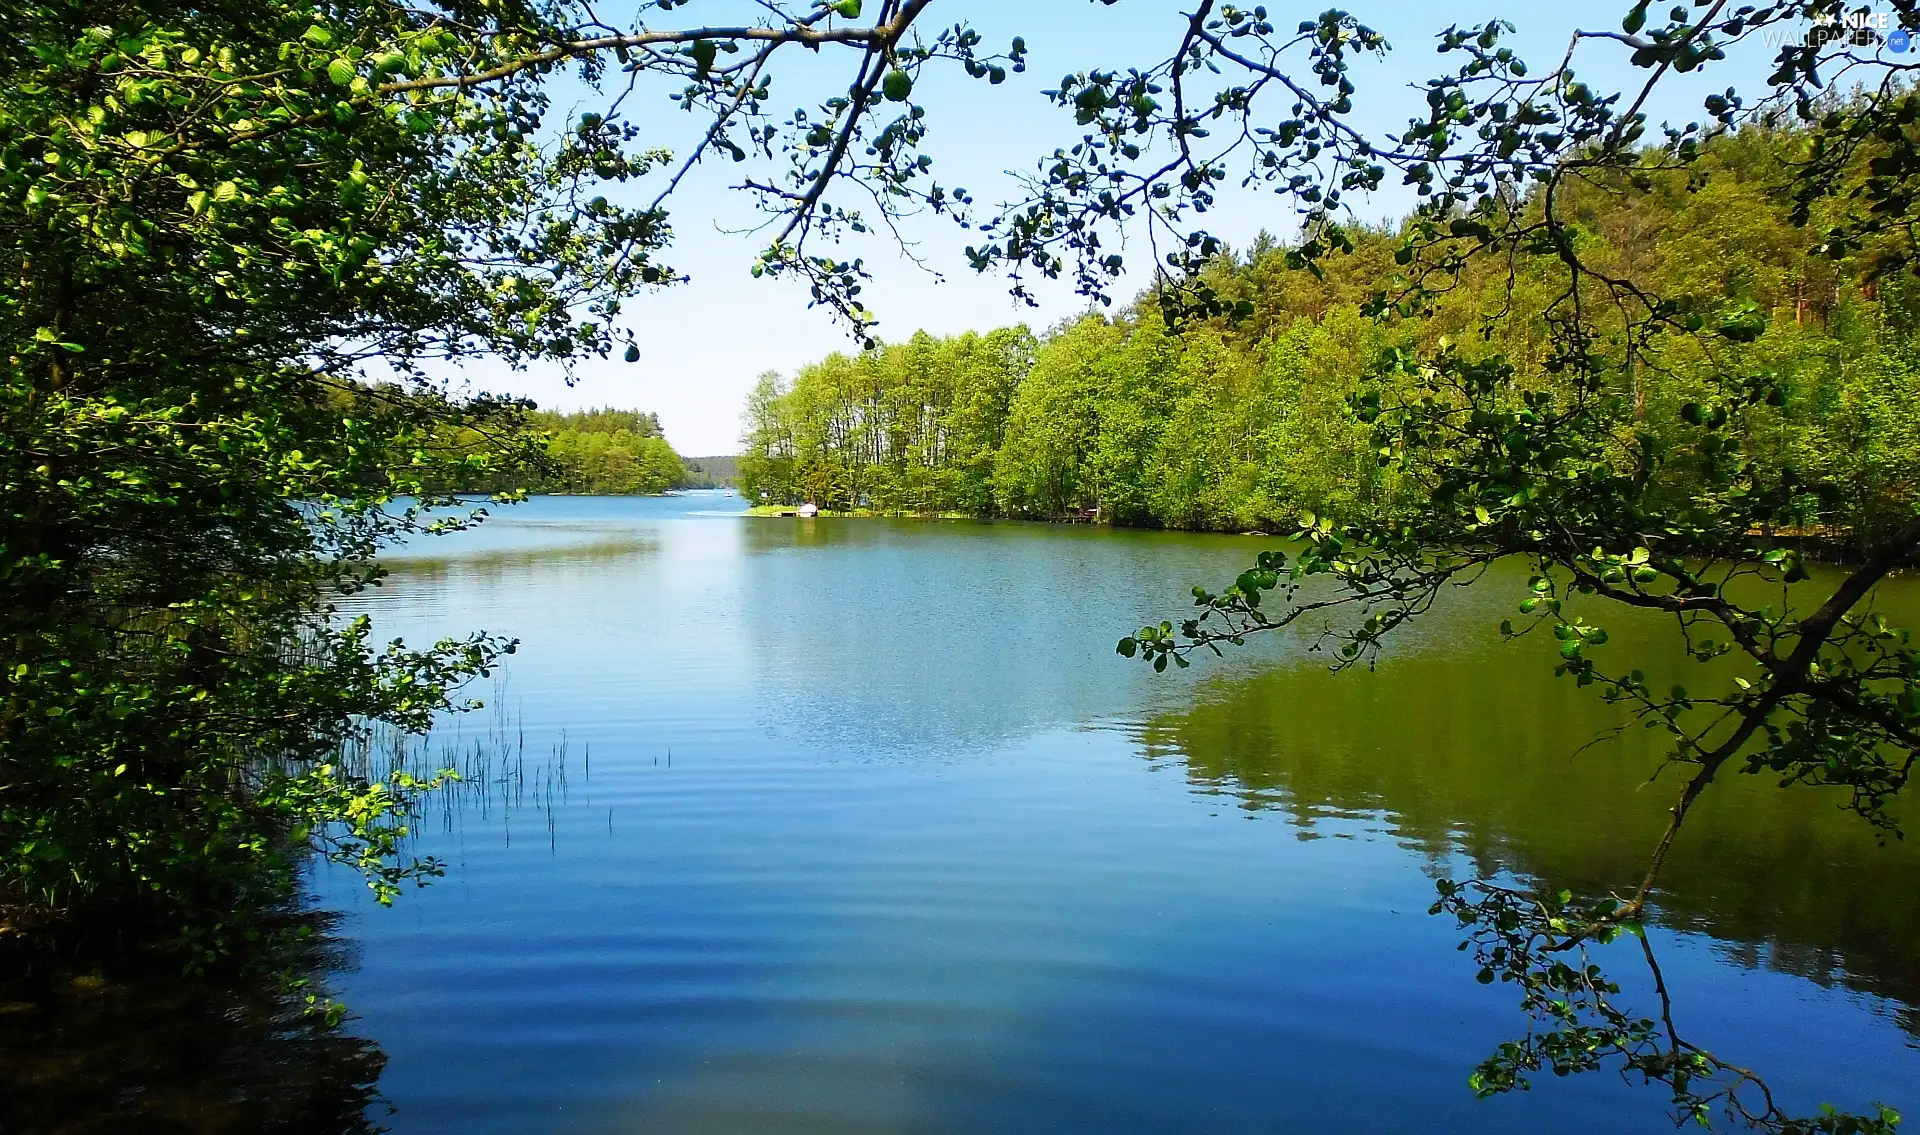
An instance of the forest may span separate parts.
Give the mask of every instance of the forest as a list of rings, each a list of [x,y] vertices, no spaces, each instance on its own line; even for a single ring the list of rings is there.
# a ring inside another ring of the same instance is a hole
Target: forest
[[[550,470],[522,486],[532,492],[619,495],[656,494],[688,486],[688,472],[664,436],[658,414],[602,408],[571,413],[538,412],[529,416],[528,427],[547,435]]]
[[[1302,512],[1341,518],[1407,507],[1417,491],[1381,456],[1353,400],[1396,348],[1510,360],[1523,387],[1563,386],[1549,349],[1556,263],[1551,256],[1481,256],[1420,309],[1375,319],[1368,299],[1409,285],[1394,250],[1409,236],[1407,226],[1346,229],[1352,252],[1300,271],[1298,250],[1267,239],[1213,258],[1201,274],[1222,313],[1169,331],[1160,295],[1146,295],[1112,314],[1093,313],[1035,335],[1024,326],[941,338],[921,334],[856,355],[834,354],[785,380],[765,375],[748,403],[740,480],[747,496],[784,504],[811,499],[825,508],[1108,521],[1116,524],[1238,531],[1291,527]],[[1779,170],[1800,159],[1809,143],[1803,131],[1754,125],[1711,143],[1691,169],[1658,169],[1656,154],[1643,157],[1642,192],[1623,197],[1610,186],[1568,181],[1562,203],[1587,257],[1654,294],[1677,298],[1678,319],[1726,331],[1708,348],[1697,337],[1645,355],[1618,382],[1635,430],[1657,445],[1688,429],[1713,375],[1732,367],[1780,393],[1739,421],[1767,474],[1791,473],[1800,488],[1794,511],[1808,530],[1869,534],[1911,511],[1920,490],[1920,364],[1920,288],[1905,274],[1876,279],[1849,263],[1813,254],[1821,228],[1795,223],[1777,186]]]
[[[951,1115],[914,1112],[902,1122],[974,1122],[1007,1110],[974,1089],[900,1094],[894,1086],[985,1083],[952,1054],[982,1052],[996,1072],[1068,1069],[1072,1080],[1021,1081],[1016,1105],[1042,1097],[1108,1104],[1146,1068],[1130,1049],[1107,1084],[1082,1074],[1084,1052],[980,1046],[980,1005],[916,997],[967,1033],[914,1033],[924,1079],[902,1079],[904,1017],[871,1034],[886,1064],[757,1043],[770,1035],[843,1039],[810,963],[805,988],[763,986],[768,923],[807,929],[806,960],[858,906],[888,946],[937,936],[994,943],[992,927],[918,921],[921,893],[956,898],[984,859],[928,874],[895,908],[843,884],[911,877],[915,800],[870,805],[840,728],[881,725],[899,769],[943,755],[914,730],[859,719],[861,689],[959,672],[920,630],[940,611],[889,604],[907,572],[892,558],[817,620],[758,585],[831,562],[821,527],[688,525],[664,537],[797,542],[794,554],[743,559],[738,573],[635,541],[634,572],[550,571],[536,588],[485,572],[397,566],[390,551],[492,519],[472,494],[657,492],[691,480],[655,417],[631,411],[541,412],[449,376],[557,376],[640,361],[634,305],[690,279],[675,235],[760,211],[741,276],[790,285],[862,344],[752,392],[737,477],[750,498],[832,508],[1299,534],[1248,543],[1251,564],[1217,591],[1168,575],[1169,609],[1113,645],[1160,671],[1306,621],[1350,612],[1313,647],[1364,669],[1451,586],[1487,577],[1513,600],[1501,636],[1541,631],[1548,666],[1662,746],[1660,839],[1629,877],[1577,895],[1482,861],[1417,873],[1455,924],[1476,982],[1504,989],[1523,1019],[1467,1080],[1477,1094],[1526,1088],[1529,1077],[1607,1069],[1667,1089],[1676,1122],[1892,1135],[1899,1117],[1809,1083],[1847,1040],[1807,1015],[1792,1092],[1776,1098],[1755,1073],[1681,1037],[1647,932],[1668,930],[1662,867],[1694,804],[1735,773],[1824,792],[1886,840],[1897,834],[1920,743],[1920,647],[1877,589],[1920,551],[1920,0],[1895,0],[1899,38],[1831,35],[1838,0],[1652,10],[1643,0],[1528,69],[1514,25],[1418,11],[1426,46],[1439,44],[1413,118],[1378,131],[1356,84],[1375,84],[1387,35],[1340,9],[1300,19],[1204,0],[1143,25],[1106,27],[1146,6],[1024,6],[1082,67],[1036,93],[1059,133],[976,199],[947,172],[949,79],[982,98],[1028,68],[1026,34],[965,23],[968,6],[927,0],[12,5],[0,40],[0,1130],[370,1130],[378,1050],[337,1045],[349,1091],[281,1041],[348,1041],[310,885],[340,874],[358,902],[384,905],[450,871],[426,806],[462,780],[452,763],[380,766],[353,758],[388,736],[424,747],[456,715],[501,705],[507,665],[592,666],[532,720],[593,727],[582,706],[673,768],[671,742],[744,723],[740,777],[623,794],[619,828],[675,842],[571,875],[549,825],[546,873],[522,921],[471,918],[369,991],[391,1026],[443,1020],[419,995],[449,991],[490,998],[474,1027],[395,1044],[395,1085],[487,1080],[459,1114],[522,1130],[599,1110],[606,1099],[524,1094],[673,1053],[701,1075],[682,1098],[789,1097],[810,1105],[836,1094],[820,1069],[852,1069],[897,1097],[950,1096]],[[643,913],[604,940],[664,942],[715,963],[713,988],[764,989],[737,1033],[701,1020],[644,1044],[559,1014],[538,1020],[537,1044],[502,1045],[501,973],[559,976],[602,1021],[655,1020],[630,982],[588,988],[590,925],[560,902]],[[1049,280],[1092,313],[1036,332],[1028,327],[880,343],[876,249],[952,221],[969,271],[1002,274],[1028,300]],[[1320,1016],[1396,1022],[1350,1059],[1355,1110],[1306,1129],[1442,1128],[1381,1054],[1408,1053],[1403,1002],[1382,1002],[1342,949],[1313,995],[1350,985]],[[824,635],[884,615],[874,634],[901,649],[835,689],[823,764],[775,765],[807,722],[754,684],[825,672],[842,660]],[[1100,815],[1084,845],[1057,837],[1120,795],[1078,791],[1038,817],[1041,854],[1012,858],[1045,888],[1044,917],[1028,920],[1065,940],[1060,897],[1105,891],[1119,876],[1048,876],[1052,860],[1112,865]],[[1110,964],[1018,968],[978,955],[911,973],[917,995],[965,969],[1028,1038],[1029,994],[1090,1024],[1115,1051],[1113,1020],[1050,996]],[[1249,933],[1123,940],[1085,923],[1098,957],[1225,955],[1274,962]],[[1115,580],[1067,563],[1027,577],[1062,613],[1141,603]],[[1634,1012],[1586,949],[1636,938],[1661,1002]],[[634,618],[622,642],[556,638],[553,606],[511,620],[505,605],[576,587],[593,634]],[[858,816],[842,845],[881,851],[838,878],[783,824]],[[681,840],[685,819],[768,787],[776,823]],[[1227,194],[1264,195],[1276,237],[1228,250]],[[728,692],[710,719],[673,704],[660,730],[628,706],[670,703],[679,678]],[[682,919],[698,891],[753,915],[738,937]],[[766,633],[705,636],[678,650],[671,628],[770,612]],[[670,873],[707,850],[748,865],[743,888]],[[377,587],[442,605],[398,637]],[[1656,616],[1671,636],[1656,652],[1595,621]],[[219,1074],[262,1058],[242,1084],[185,1085],[157,1056]],[[1553,787],[1581,822],[1629,831],[1567,779]],[[1851,544],[1853,567],[1810,571],[1802,537]],[[260,1105],[319,1082],[339,1120],[297,1101],[271,1122]],[[66,1058],[77,1020],[105,1011],[95,1062]],[[738,895],[833,897],[821,920]],[[1289,1055],[1266,1060],[1260,1090],[1306,1084]],[[1188,1049],[1250,1048],[1241,1016]],[[1414,941],[1341,918],[1325,940]],[[1701,664],[1690,687],[1649,681],[1670,656]],[[1020,802],[932,778],[918,796]],[[968,849],[1012,850],[981,824],[948,826]],[[528,1124],[495,1111],[506,1097],[556,1100]],[[1270,1124],[1269,1095],[1204,1097]],[[947,624],[998,648],[1029,629]],[[478,602],[434,591],[446,578],[485,577]],[[1114,58],[1079,59],[1094,30],[1116,30]],[[711,1068],[747,1068],[740,1093],[709,1090]],[[1018,1119],[1109,1130],[1104,1113]],[[1425,725],[1416,696],[1378,711]],[[1546,1111],[1535,1130],[1598,1129]],[[1244,843],[1206,861],[1251,870]],[[537,939],[571,934],[544,971]],[[869,976],[910,971],[848,964],[863,991]]]
[[[704,470],[690,470],[666,440],[657,413],[605,407],[572,412],[540,411],[522,403],[510,405],[487,427],[459,424],[438,431],[438,443],[451,452],[479,452],[498,445],[500,438],[512,438],[517,458],[509,461],[475,462],[458,467],[435,487],[462,493],[524,492],[538,494],[603,495],[655,495],[682,488],[711,487],[719,482]]]

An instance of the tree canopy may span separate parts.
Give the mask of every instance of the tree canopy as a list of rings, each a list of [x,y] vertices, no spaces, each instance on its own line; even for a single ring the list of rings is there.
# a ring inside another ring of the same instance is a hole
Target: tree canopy
[[[614,31],[584,6],[511,2],[340,6],[258,0],[193,7],[140,3],[107,7],[55,1],[15,7],[0,60],[0,258],[13,285],[0,298],[3,528],[0,532],[0,750],[0,898],[12,923],[139,906],[195,941],[229,921],[238,896],[286,889],[292,853],[310,842],[365,869],[380,898],[438,870],[399,851],[412,784],[358,782],[328,758],[343,736],[374,721],[420,730],[512,645],[483,635],[420,649],[373,642],[366,622],[337,620],[330,602],[378,581],[377,549],[403,532],[464,524],[468,511],[443,494],[462,485],[516,483],[546,459],[524,430],[524,403],[461,393],[433,377],[483,354],[511,368],[636,353],[619,322],[624,300],[678,277],[657,258],[668,240],[666,190],[635,204],[613,188],[655,172],[678,179],[640,121],[620,113],[620,85],[643,77],[671,84],[712,129],[681,166],[735,146],[736,129],[794,160],[794,190],[756,190],[791,218],[766,267],[830,279],[835,263],[802,251],[806,232],[845,220],[823,196],[831,180],[913,185],[919,168],[901,154],[855,163],[847,151],[907,72],[935,60],[978,68],[977,37],[958,28],[906,39],[924,3],[884,3],[877,22],[857,23],[857,3],[787,14],[767,7],[743,25]],[[769,61],[800,46],[845,52],[857,78],[819,141],[814,123],[764,131]],[[583,442],[579,466],[632,452],[645,472],[594,470],[642,488],[674,473],[652,438],[637,449]],[[552,122],[547,83],[561,76],[607,92],[607,112]],[[902,103],[894,137],[913,120]]]
[[[694,477],[665,438],[658,414],[607,407],[569,413],[530,411],[513,420],[511,433],[536,448],[541,461],[492,469],[482,476],[465,478],[450,487],[469,493],[490,491],[614,495],[655,495],[691,485]],[[478,437],[467,437],[470,445],[484,440]]]
[[[1296,266],[1300,247],[1266,240],[1208,261],[1200,281],[1235,312],[1166,325],[1160,295],[1152,292],[1114,316],[1088,315],[1035,338],[1022,328],[943,340],[925,337],[804,367],[785,385],[771,379],[748,404],[746,484],[751,495],[875,509],[1045,518],[1096,513],[1114,522],[1198,529],[1292,531],[1303,511],[1343,521],[1373,514],[1407,516],[1427,502],[1426,485],[1380,455],[1378,442],[1353,400],[1406,386],[1381,370],[1387,351],[1510,361],[1516,382],[1541,391],[1569,389],[1551,355],[1554,262],[1535,256],[1510,278],[1505,265],[1480,257],[1424,313],[1382,321],[1362,309],[1399,271],[1393,256],[1412,229],[1355,228],[1352,251],[1310,272]],[[1880,278],[1816,254],[1820,235],[1796,224],[1778,181],[1811,144],[1804,129],[1757,126],[1709,141],[1689,171],[1656,169],[1657,154],[1643,153],[1647,190],[1630,198],[1581,184],[1568,191],[1586,257],[1603,259],[1640,287],[1675,296],[1733,331],[1710,352],[1683,342],[1623,377],[1633,427],[1671,453],[1688,450],[1701,423],[1687,419],[1687,406],[1706,407],[1717,370],[1735,365],[1771,384],[1739,419],[1762,475],[1794,485],[1771,529],[1843,554],[1868,548],[1920,501],[1920,421],[1908,409],[1920,396],[1913,343],[1917,289],[1907,277]],[[1714,464],[1674,459],[1661,474],[1668,485],[1701,487],[1723,475]]]
[[[330,604],[378,580],[377,549],[400,534],[465,522],[445,491],[544,461],[519,430],[521,402],[460,393],[438,378],[483,355],[512,368],[638,354],[620,319],[635,294],[671,283],[669,204],[693,165],[739,160],[739,187],[769,212],[755,275],[790,276],[870,340],[862,262],[839,245],[918,211],[968,224],[973,267],[1070,281],[1097,303],[1131,277],[1124,229],[1152,250],[1161,327],[1137,310],[1036,339],[1020,331],[901,345],[756,395],[755,477],[891,507],[1045,512],[1076,507],[1165,523],[1234,524],[1321,499],[1293,521],[1300,545],[1270,552],[1185,621],[1148,628],[1120,645],[1162,667],[1258,630],[1353,612],[1329,631],[1337,658],[1362,662],[1448,585],[1508,556],[1535,568],[1513,630],[1561,640],[1564,672],[1668,731],[1685,781],[1643,887],[1590,906],[1484,882],[1441,895],[1474,934],[1487,978],[1513,980],[1544,1025],[1482,1067],[1487,1091],[1616,1059],[1668,1085],[1690,1115],[1720,1107],[1779,1130],[1887,1130],[1889,1116],[1794,1118],[1748,1092],[1753,1077],[1614,1007],[1605,981],[1570,962],[1586,942],[1636,927],[1691,803],[1727,767],[1844,790],[1861,816],[1883,825],[1920,749],[1920,651],[1872,611],[1873,587],[1920,545],[1912,493],[1909,328],[1920,94],[1877,35],[1806,34],[1839,14],[1839,0],[1628,8],[1616,30],[1579,31],[1558,61],[1533,69],[1509,47],[1506,21],[1444,29],[1424,112],[1393,136],[1356,127],[1353,60],[1388,49],[1382,35],[1339,10],[1288,26],[1266,10],[1198,0],[1148,60],[1065,76],[1047,95],[1080,134],[1034,165],[1013,201],[987,207],[933,177],[921,76],[946,67],[993,85],[1026,65],[1026,42],[932,22],[933,0],[742,5],[702,25],[682,0],[646,2],[623,27],[570,0],[450,0],[425,6],[226,0],[205,4],[14,4],[0,54],[0,500],[0,901],[9,924],[138,909],[200,957],[216,956],[251,902],[285,894],[296,857],[311,846],[361,867],[382,899],[438,868],[403,854],[411,780],[356,781],[329,757],[369,721],[422,730],[512,645],[481,635],[421,649],[378,643]],[[1609,603],[1666,612],[1696,658],[1743,660],[1737,679],[1662,692],[1604,659]],[[1300,230],[1286,248],[1229,263],[1208,214],[1234,184],[1275,190]],[[1695,122],[1656,125],[1659,90],[1774,44],[1766,78],[1706,96]],[[1810,583],[1789,533],[1841,525],[1859,565],[1833,587]],[[1348,207],[1396,178],[1421,204],[1392,234],[1363,231]],[[776,102],[772,75],[790,62],[842,71],[814,106]],[[670,154],[636,90],[693,114],[692,145]],[[1574,72],[1602,50],[1622,57],[1634,83],[1600,91]],[[561,121],[549,112],[560,81],[595,94],[600,109]],[[1901,29],[1920,30],[1913,0],[1893,2]],[[1696,211],[1685,233],[1645,226]]]

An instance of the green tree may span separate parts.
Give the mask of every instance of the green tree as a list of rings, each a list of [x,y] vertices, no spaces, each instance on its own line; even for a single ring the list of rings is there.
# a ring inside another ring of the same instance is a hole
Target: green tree
[[[376,580],[375,552],[394,537],[464,524],[469,512],[438,493],[462,485],[511,483],[546,465],[517,401],[453,396],[427,376],[483,353],[514,367],[598,358],[622,348],[622,301],[678,277],[656,257],[669,237],[664,191],[647,200],[620,185],[658,169],[669,191],[689,165],[750,143],[782,172],[753,192],[782,218],[757,271],[803,277],[831,307],[863,327],[855,270],[809,248],[856,222],[827,191],[838,180],[881,187],[897,208],[945,208],[951,200],[920,163],[911,78],[931,62],[1002,78],[1020,55],[986,55],[976,34],[955,26],[908,38],[927,0],[884,0],[869,24],[852,1],[788,12],[766,5],[752,24],[609,30],[584,5],[504,2],[349,7],[257,0],[189,7],[141,2],[110,7],[55,0],[13,8],[0,59],[0,338],[0,761],[0,907],[7,922],[136,910],[209,948],[246,918],[250,900],[284,893],[297,855],[310,846],[364,868],[381,899],[438,869],[401,853],[413,782],[361,783],[329,758],[342,738],[372,721],[421,730],[512,645],[483,635],[418,650],[372,641],[366,621],[339,621],[330,602]],[[845,56],[853,81],[815,117],[776,123],[767,102],[772,63],[804,46]],[[676,167],[619,108],[627,73],[671,84],[705,131]],[[631,488],[669,481],[677,464],[659,438],[631,429],[594,458]],[[608,76],[608,112],[553,122],[545,84],[561,78],[590,90]]]
[[[688,471],[664,437],[657,415],[608,408],[569,414],[546,413],[529,415],[526,426],[545,441],[546,468],[522,476],[511,487],[536,492],[657,495],[687,484]]]
[[[1266,552],[1223,593],[1197,592],[1195,617],[1145,628],[1119,647],[1160,667],[1270,628],[1322,620],[1338,666],[1362,662],[1431,606],[1440,589],[1511,557],[1532,568],[1507,634],[1550,633],[1560,642],[1559,674],[1631,709],[1637,720],[1668,735],[1681,785],[1639,888],[1592,901],[1484,879],[1443,883],[1436,909],[1459,917],[1486,981],[1512,982],[1538,1026],[1482,1063],[1474,1084],[1487,1094],[1524,1086],[1531,1071],[1579,1072],[1613,1062],[1670,1086],[1679,1113],[1704,1122],[1718,1112],[1776,1131],[1890,1131],[1897,1114],[1789,1116],[1752,1073],[1684,1041],[1664,994],[1659,1017],[1628,1012],[1585,948],[1640,926],[1665,856],[1698,798],[1726,771],[1836,790],[1867,823],[1892,830],[1889,801],[1905,787],[1920,749],[1920,649],[1873,607],[1876,584],[1920,548],[1920,520],[1909,497],[1867,514],[1829,461],[1788,443],[1807,415],[1809,367],[1792,329],[1771,330],[1767,298],[1793,288],[1796,245],[1855,281],[1920,263],[1906,237],[1916,203],[1917,94],[1892,69],[1851,99],[1826,96],[1822,68],[1868,76],[1880,64],[1820,36],[1787,43],[1754,111],[1731,91],[1706,98],[1706,119],[1647,146],[1646,96],[1669,74],[1714,65],[1733,43],[1835,11],[1828,3],[1671,11],[1668,23],[1648,28],[1648,4],[1636,5],[1619,33],[1579,33],[1565,63],[1536,76],[1502,43],[1504,23],[1447,31],[1441,45],[1467,62],[1429,86],[1431,113],[1394,141],[1372,145],[1344,122],[1348,102],[1337,27],[1314,29],[1335,95],[1318,101],[1235,39],[1273,35],[1263,15],[1223,9],[1220,25],[1193,24],[1194,49],[1128,82],[1173,82],[1203,66],[1236,66],[1252,79],[1226,104],[1238,106],[1267,81],[1291,86],[1347,173],[1339,189],[1377,185],[1391,165],[1426,197],[1395,254],[1408,283],[1383,288],[1373,307],[1385,316],[1444,318],[1459,291],[1492,279],[1509,297],[1546,290],[1539,367],[1452,340],[1387,346],[1350,402],[1386,467],[1414,490],[1400,507],[1300,517],[1296,550]],[[1676,265],[1631,225],[1597,226],[1596,200],[1611,199],[1607,219],[1628,223],[1684,174],[1694,190],[1758,150],[1783,119],[1794,122],[1799,159],[1767,171],[1793,225],[1821,224],[1814,237],[1782,241],[1761,215],[1724,215],[1740,186],[1714,190],[1717,221],[1666,239],[1695,247]],[[1627,607],[1666,613],[1702,673],[1692,688],[1653,689],[1633,660],[1607,661],[1606,611]],[[1572,77],[1571,59],[1591,45],[1624,45],[1647,78],[1620,94],[1600,93]],[[1810,577],[1789,534],[1838,519],[1859,560],[1839,577]],[[1137,132],[1124,81],[1064,86],[1114,138]],[[1352,245],[1321,208],[1338,195],[1321,181],[1306,199],[1325,224],[1297,257],[1306,264]],[[1207,204],[1199,158],[1171,172],[1188,207]],[[1492,341],[1511,335],[1504,298],[1468,322]],[[1084,243],[1051,215],[1016,232]],[[1194,286],[1186,299],[1202,314],[1221,307],[1219,289]],[[1255,160],[1282,167],[1290,156],[1281,137]],[[1647,396],[1654,375],[1666,381],[1677,405]],[[1177,108],[1163,122],[1177,134],[1191,128]],[[1912,4],[1899,4],[1902,26],[1920,27]],[[1052,207],[1102,208],[1072,196]]]
[[[1037,345],[1031,332],[1023,326],[961,337],[952,347],[957,370],[953,400],[944,417],[947,462],[952,474],[945,495],[947,507],[977,515],[991,515],[995,510],[994,484],[995,466],[1002,447],[1013,400],[1031,365]]]
[[[997,497],[1009,514],[1052,516],[1099,505],[1098,491],[1091,483],[1088,467],[1098,436],[1098,391],[1123,338],[1120,329],[1102,318],[1089,316],[1048,337],[1011,402],[995,475]]]
[[[796,445],[777,374],[769,372],[761,375],[749,395],[744,413],[745,429],[739,466],[740,487],[743,495],[751,500],[779,498],[785,504],[795,483],[797,458]]]
[[[1621,32],[1580,33],[1572,54],[1623,47],[1644,85],[1602,96],[1562,64],[1530,72],[1494,22],[1441,35],[1459,69],[1428,84],[1429,114],[1391,140],[1355,128],[1352,60],[1386,48],[1381,35],[1337,11],[1284,30],[1263,9],[1195,3],[1173,53],[1139,67],[1069,75],[1049,94],[1084,134],[1036,167],[1025,199],[985,217],[932,178],[917,78],[943,64],[992,84],[1023,64],[1024,43],[991,55],[966,25],[923,29],[928,0],[760,7],[749,24],[673,27],[605,25],[586,5],[499,0],[344,8],[263,0],[195,7],[49,2],[17,7],[0,58],[0,253],[11,287],[1,296],[0,601],[0,898],[10,917],[140,907],[206,943],[253,898],[284,893],[297,850],[314,845],[364,868],[381,897],[435,869],[399,854],[411,783],[362,784],[327,760],[339,740],[368,720],[421,729],[510,645],[481,636],[414,651],[334,619],[329,600],[368,585],[381,543],[426,528],[448,485],[504,482],[546,459],[524,440],[524,404],[452,397],[424,376],[476,354],[559,365],[620,350],[621,303],[672,281],[666,201],[692,165],[719,156],[773,170],[740,182],[774,215],[755,273],[793,276],[873,343],[860,266],[817,247],[912,210],[963,215],[975,266],[1071,278],[1097,303],[1128,269],[1113,226],[1138,220],[1177,250],[1141,305],[1067,327],[968,387],[954,345],[923,341],[825,362],[755,396],[749,483],[827,504],[925,508],[961,478],[978,503],[991,437],[995,509],[1042,516],[1091,508],[1122,522],[1238,523],[1316,498],[1299,555],[1271,553],[1185,625],[1151,628],[1122,646],[1164,665],[1189,651],[1342,607],[1366,612],[1336,635],[1343,658],[1360,661],[1450,582],[1507,556],[1535,567],[1521,623],[1558,636],[1568,677],[1628,703],[1671,737],[1688,777],[1665,840],[1726,766],[1841,789],[1876,824],[1912,769],[1920,664],[1906,634],[1872,615],[1872,585],[1915,549],[1908,300],[1888,276],[1912,265],[1920,98],[1892,64],[1820,36],[1786,43],[1759,98],[1711,94],[1699,122],[1657,139],[1645,107],[1662,80],[1718,65],[1730,48],[1837,12],[1835,0],[1626,13]],[[1639,920],[1657,876],[1659,848],[1645,886],[1593,909],[1480,883],[1441,896],[1550,1026],[1482,1068],[1488,1091],[1614,1058],[1670,1084],[1685,1109],[1717,1101],[1782,1130],[1884,1130],[1886,1118],[1798,1120],[1743,1103],[1741,1072],[1612,1007],[1607,987],[1557,959]],[[1661,692],[1604,659],[1606,602],[1667,612],[1701,659],[1744,658],[1750,669],[1730,686]],[[1236,258],[1198,223],[1234,176],[1271,186],[1300,207],[1300,240]],[[803,47],[848,64],[844,93],[784,115],[770,104],[772,67]],[[665,82],[698,121],[694,146],[672,159],[623,108],[627,80]],[[667,467],[656,438],[629,424],[579,443],[593,474],[640,485]],[[1348,223],[1343,207],[1393,173],[1427,203],[1393,234]],[[1831,590],[1805,581],[1795,538],[1822,531],[1846,541],[1861,565]],[[553,122],[545,84],[558,79],[608,91],[604,112]],[[1255,374],[1290,403],[1244,419],[1231,403]],[[1239,454],[1264,453],[1253,510],[1208,482],[1250,483]],[[1340,331],[1360,299],[1388,330]],[[849,190],[878,203],[875,217],[841,203]],[[620,184],[655,173],[656,195]]]

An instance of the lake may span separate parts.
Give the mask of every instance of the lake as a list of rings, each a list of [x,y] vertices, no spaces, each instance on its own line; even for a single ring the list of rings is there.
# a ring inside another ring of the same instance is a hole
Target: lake
[[[428,811],[417,846],[447,861],[445,879],[382,910],[348,872],[318,871],[311,883],[354,953],[330,985],[357,1016],[348,1029],[386,1052],[373,1118],[398,1132],[1178,1132],[1670,1131],[1663,1093],[1609,1074],[1537,1079],[1533,1092],[1479,1102],[1466,1083],[1475,1063],[1526,1026],[1511,988],[1479,985],[1451,920],[1428,915],[1436,878],[1505,870],[1588,891],[1637,881],[1675,786],[1645,783],[1657,750],[1645,732],[1575,753],[1614,719],[1594,695],[1552,678],[1552,641],[1501,642],[1495,628],[1523,595],[1517,574],[1460,591],[1369,671],[1333,674],[1297,633],[1162,676],[1114,654],[1119,636],[1184,609],[1192,584],[1226,584],[1266,540],[1013,523],[745,518],[739,497],[695,493],[660,499],[538,498],[471,532],[406,549],[384,587],[350,607],[412,641],[484,627],[521,640],[486,708],[431,738],[420,760],[487,768]],[[1920,1105],[1920,911],[1912,843],[1883,846],[1829,797],[1730,776],[1692,820],[1671,861],[1652,934],[1687,1038],[1764,1074],[1789,1106]],[[1612,618],[1614,657],[1662,634],[1656,625]],[[1629,978],[1640,953],[1625,943],[1600,952]]]

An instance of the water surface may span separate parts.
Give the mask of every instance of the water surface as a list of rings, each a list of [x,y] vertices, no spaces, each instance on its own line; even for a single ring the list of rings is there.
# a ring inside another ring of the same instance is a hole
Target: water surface
[[[357,603],[383,632],[418,640],[485,627],[522,640],[490,707],[430,744],[512,752],[513,770],[427,819],[420,847],[449,861],[445,880],[383,911],[343,872],[317,878],[320,904],[345,911],[359,966],[333,983],[387,1059],[376,1118],[398,1132],[921,1132],[1670,1131],[1660,1094],[1604,1075],[1541,1081],[1533,1092],[1481,1103],[1466,1086],[1473,1064],[1523,1027],[1511,991],[1477,986],[1450,923],[1427,915],[1436,876],[1503,868],[1590,890],[1632,882],[1657,834],[1673,787],[1645,782],[1655,754],[1645,734],[1573,754],[1610,720],[1591,693],[1552,679],[1551,643],[1502,644],[1492,629],[1518,598],[1509,579],[1457,594],[1373,671],[1331,675],[1298,634],[1161,677],[1112,653],[1120,633],[1177,613],[1191,584],[1227,582],[1261,540],[1022,524],[743,518],[733,496],[690,494],[666,499],[543,498],[505,512],[481,530],[409,548],[381,592]],[[1920,1105],[1920,917],[1910,845],[1882,846],[1830,798],[1736,779],[1718,787],[1675,851],[1655,935],[1687,1036],[1765,1074],[1793,1106]],[[1625,623],[1610,650],[1657,640],[1659,628]]]

